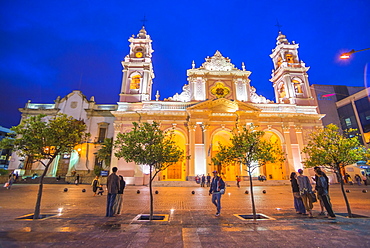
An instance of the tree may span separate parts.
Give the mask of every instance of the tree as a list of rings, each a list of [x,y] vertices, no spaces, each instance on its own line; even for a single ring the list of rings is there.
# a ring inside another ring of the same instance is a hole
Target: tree
[[[354,134],[356,130],[352,129],[347,130],[345,133],[341,133],[336,125],[330,123],[329,125],[310,134],[309,141],[305,148],[302,151],[308,155],[308,158],[303,162],[306,167],[322,166],[331,170],[334,171],[341,186],[341,190],[347,207],[348,217],[352,217],[350,205],[344,188],[344,184],[342,174],[345,170],[345,166],[353,164],[368,157],[370,153],[370,150],[366,150],[366,148],[360,144],[358,136]]]
[[[104,166],[95,166],[95,169],[94,167],[95,174],[99,176],[102,169],[111,167],[110,166],[111,158],[113,146],[113,139],[111,138],[106,138],[102,144],[101,143],[101,147],[97,152],[96,156],[99,161],[99,162],[103,163],[104,161]]]
[[[228,147],[220,143],[219,144],[219,149],[215,156],[211,158],[212,163],[216,166],[217,166],[217,171],[221,173],[223,165],[227,164],[231,159],[229,158]]]
[[[11,130],[15,132],[16,136],[12,139],[4,138],[4,144],[11,142],[13,145],[16,152],[20,156],[32,158],[32,162],[39,162],[44,166],[44,170],[40,178],[38,192],[33,219],[40,219],[40,210],[43,187],[43,180],[55,158],[59,155],[72,152],[75,146],[82,142],[85,137],[86,126],[83,121],[76,120],[64,114],[59,114],[47,120],[46,115],[42,115],[32,116],[24,120],[17,126],[12,127]]]
[[[235,128],[233,136],[231,139],[231,145],[227,149],[226,154],[223,150],[223,158],[229,161],[232,160],[236,161],[246,168],[245,170],[248,172],[250,183],[251,200],[252,202],[253,218],[257,219],[255,206],[253,189],[252,172],[257,168],[264,165],[268,162],[274,163],[275,162],[284,162],[284,155],[280,147],[276,144],[263,139],[265,132],[258,130],[257,131],[253,125],[249,129],[245,127],[239,128]]]
[[[184,159],[184,152],[176,144],[174,140],[174,135],[173,131],[166,131],[160,130],[160,123],[154,122],[151,124],[146,122],[140,123],[133,122],[133,126],[132,131],[125,133],[118,133],[114,144],[116,149],[115,156],[118,158],[123,158],[128,162],[134,162],[140,165],[148,165],[150,168],[150,178],[149,182],[150,194],[150,221],[153,217],[153,200],[152,183],[157,174],[175,163]]]

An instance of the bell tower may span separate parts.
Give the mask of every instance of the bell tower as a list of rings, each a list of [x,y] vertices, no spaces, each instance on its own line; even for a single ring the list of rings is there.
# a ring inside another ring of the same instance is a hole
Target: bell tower
[[[306,67],[304,62],[299,59],[298,54],[298,49],[299,45],[294,42],[290,43],[285,36],[280,31],[277,38],[276,47],[272,51],[271,57],[273,61],[274,67],[270,80],[273,84],[275,94],[276,102],[281,103],[294,104],[307,106],[315,104],[310,90],[307,71],[310,69]]]
[[[123,68],[122,73],[123,71],[122,83],[120,97],[120,102],[136,102],[147,101],[151,100],[152,88],[153,80],[155,76],[154,75],[151,57],[154,51],[151,45],[152,41],[150,37],[147,33],[144,25],[135,38],[134,34],[129,38],[130,46],[130,52],[124,59],[121,63]]]

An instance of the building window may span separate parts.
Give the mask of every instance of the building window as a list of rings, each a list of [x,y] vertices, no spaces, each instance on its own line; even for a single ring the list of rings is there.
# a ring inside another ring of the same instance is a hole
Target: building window
[[[98,123],[98,135],[95,139],[95,142],[100,143],[104,142],[104,140],[107,136],[108,129],[109,123],[105,122],[100,122],[102,123]]]
[[[98,141],[96,142],[100,143],[104,142],[105,136],[106,138],[106,134],[107,128],[105,127],[101,127],[99,128],[99,132]]]
[[[345,121],[347,127],[350,127],[352,125],[351,120],[350,118],[346,118]]]

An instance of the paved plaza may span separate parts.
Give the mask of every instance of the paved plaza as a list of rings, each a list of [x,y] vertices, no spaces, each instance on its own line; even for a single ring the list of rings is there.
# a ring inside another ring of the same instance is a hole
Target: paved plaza
[[[220,217],[214,217],[216,210],[212,203],[207,189],[194,184],[194,187],[155,187],[158,192],[154,198],[155,214],[168,215],[168,221],[146,221],[136,220],[137,215],[149,213],[149,188],[144,186],[127,186],[124,195],[123,215],[110,218],[105,217],[106,196],[93,196],[90,185],[45,184],[42,201],[41,214],[54,214],[54,216],[37,221],[16,219],[21,216],[33,213],[38,185],[15,184],[11,190],[0,188],[0,247],[6,248],[19,247],[157,247],[170,247],[276,247],[370,247],[370,218],[347,218],[339,215],[347,212],[339,185],[331,185],[330,189],[333,208],[337,215],[336,220],[328,219],[318,216],[320,209],[318,202],[314,204],[314,219],[294,213],[293,198],[290,186],[258,186],[254,187],[257,212],[266,215],[272,219],[255,221],[241,219],[234,215],[252,214],[250,194],[245,194],[246,185],[239,189],[232,184],[222,199],[222,212]],[[364,186],[351,185],[346,187],[351,191],[348,195],[353,213],[364,216],[370,216],[370,192],[363,193]],[[69,188],[66,193],[63,188]],[[59,216],[57,211],[63,211]]]

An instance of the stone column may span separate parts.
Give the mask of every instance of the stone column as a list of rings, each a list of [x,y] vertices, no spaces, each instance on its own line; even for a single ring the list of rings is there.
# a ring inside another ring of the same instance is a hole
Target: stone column
[[[283,174],[288,175],[289,173],[290,172],[295,171],[294,167],[294,163],[292,151],[290,136],[290,126],[288,125],[283,125],[282,128],[283,130],[286,147],[287,159],[286,161],[287,163],[285,167],[285,173]]]
[[[189,131],[189,146],[190,156],[188,172],[188,176],[193,177],[195,176],[195,132],[197,127],[195,123],[189,123],[188,127]]]
[[[206,165],[205,166],[205,176],[206,174],[212,172],[209,170],[211,170],[209,165],[211,162],[211,150],[212,150],[211,146],[212,142],[210,139],[208,130],[209,126],[209,125],[205,123],[200,127],[202,127],[203,135],[204,148],[205,160]]]
[[[302,151],[304,148],[303,135],[302,131],[302,127],[300,125],[296,125],[295,128],[295,130],[296,134],[299,147],[299,151],[301,152],[301,157],[302,161],[306,159],[306,154],[302,153]]]

